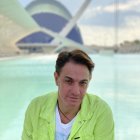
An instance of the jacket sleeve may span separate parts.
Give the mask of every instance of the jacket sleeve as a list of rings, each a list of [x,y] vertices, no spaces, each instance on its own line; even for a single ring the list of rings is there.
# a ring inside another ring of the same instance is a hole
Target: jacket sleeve
[[[101,111],[98,117],[97,122],[94,133],[95,137],[95,140],[114,140],[114,122],[112,112],[110,108],[107,104],[104,104],[102,107]]]
[[[32,114],[33,116],[32,112],[33,114],[32,109],[32,104],[30,104],[27,109],[25,115],[24,123],[22,135],[22,140],[33,140],[32,135],[33,130],[32,121]]]

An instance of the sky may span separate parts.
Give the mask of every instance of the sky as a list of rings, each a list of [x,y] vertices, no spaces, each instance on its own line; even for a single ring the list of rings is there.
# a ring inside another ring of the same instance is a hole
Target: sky
[[[92,0],[90,4],[84,13],[81,17],[77,22],[78,26],[80,29],[84,43],[84,44],[89,45],[95,44],[98,45],[104,45],[109,46],[122,43],[125,41],[132,41],[137,39],[140,40],[140,0],[105,0],[107,1],[99,0]],[[74,16],[76,12],[84,1],[85,0],[57,0],[61,3],[68,9],[73,16]],[[31,0],[18,0],[23,4],[21,5],[26,6]]]

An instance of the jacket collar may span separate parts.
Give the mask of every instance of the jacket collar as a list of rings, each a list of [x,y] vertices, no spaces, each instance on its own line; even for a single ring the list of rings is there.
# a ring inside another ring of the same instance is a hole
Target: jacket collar
[[[82,120],[80,121],[85,121],[91,118],[93,114],[94,113],[90,110],[94,110],[90,108],[94,106],[90,104],[92,104],[91,99],[90,99],[88,94],[85,94],[84,98],[81,105],[81,108],[78,114],[78,119]]]
[[[51,138],[54,139],[55,133],[55,110],[57,102],[58,94],[56,93],[52,93],[47,95],[45,95],[47,96],[43,98],[46,98],[43,106],[41,110],[40,117],[45,120],[46,120],[49,125],[47,125],[49,132]],[[76,133],[83,125],[87,120],[91,119],[92,116],[94,111],[91,111],[95,109],[90,107],[94,107],[93,106],[94,101],[92,101],[88,94],[85,94],[85,96],[82,103],[81,108],[77,115],[76,119],[73,125],[72,130],[70,137],[71,139]]]
[[[55,116],[55,109],[57,102],[58,94],[56,93],[51,93],[47,95],[46,96],[45,102],[41,110],[40,117],[49,121],[50,121],[55,118],[52,117]],[[83,101],[81,105],[81,108],[78,114],[77,115],[78,120],[80,119],[81,121],[90,119],[92,117],[93,113],[93,112],[90,111],[92,110],[94,110],[90,108],[94,106],[91,105],[92,103],[91,99],[90,99],[88,94],[85,94]]]
[[[51,94],[47,94],[46,97],[44,104],[41,110],[40,117],[48,121],[49,122],[54,119],[53,116],[55,116],[55,106],[56,108],[58,94],[56,93],[49,93]]]
[[[91,108],[95,106],[91,105],[94,103],[91,98],[90,98],[88,94],[85,94],[85,96],[81,105],[81,108],[78,114],[77,115],[76,119],[73,125],[72,130],[70,135],[69,140],[73,138],[74,136],[78,131],[85,123],[86,121],[90,120],[93,115],[94,109],[95,108]]]

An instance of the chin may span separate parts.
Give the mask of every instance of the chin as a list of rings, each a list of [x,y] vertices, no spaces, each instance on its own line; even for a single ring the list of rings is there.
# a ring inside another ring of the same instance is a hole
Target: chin
[[[67,101],[66,102],[68,106],[77,107],[79,107],[81,103],[81,100],[79,99],[67,98]]]
[[[80,105],[80,103],[78,102],[69,102],[69,106],[75,107],[79,107]]]

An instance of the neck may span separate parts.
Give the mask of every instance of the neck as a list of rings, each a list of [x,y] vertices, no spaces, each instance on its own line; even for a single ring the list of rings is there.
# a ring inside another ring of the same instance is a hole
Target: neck
[[[60,115],[61,121],[61,122],[66,123],[70,122],[77,114],[79,110],[80,109],[76,110],[72,109],[73,108],[68,109],[63,105],[61,105],[61,102],[60,104],[58,100],[58,110]]]

